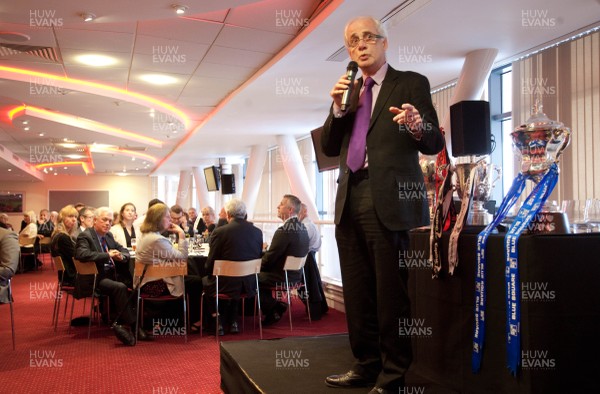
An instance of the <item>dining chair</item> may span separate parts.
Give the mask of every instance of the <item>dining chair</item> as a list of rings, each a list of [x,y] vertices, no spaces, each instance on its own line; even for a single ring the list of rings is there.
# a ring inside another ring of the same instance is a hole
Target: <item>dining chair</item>
[[[91,294],[84,297],[83,298],[91,297],[89,317],[88,328],[88,339],[90,338],[92,319],[93,321],[94,306],[98,304],[98,315],[100,309],[99,305],[100,305],[99,301],[101,297],[109,297],[102,295],[96,294],[96,280],[98,275],[98,271],[95,262],[82,262],[76,259],[73,259],[77,274],[76,275],[76,282],[81,279],[80,276],[93,275],[94,279]],[[70,321],[72,321],[75,297],[73,295],[72,300],[70,317]],[[70,334],[71,324],[70,323],[68,331]],[[109,301],[105,303],[109,306]],[[98,324],[100,324],[100,319],[98,319]]]
[[[219,277],[237,277],[239,278],[254,275],[256,283],[254,322],[256,318],[256,307],[258,304],[258,313],[260,340],[263,336],[262,332],[261,311],[260,298],[258,280],[258,274],[260,271],[262,259],[254,259],[252,260],[242,261],[220,260],[215,260],[212,274],[215,276],[215,306],[216,316],[215,329],[216,331],[215,336],[218,343],[219,339],[219,299],[224,300],[233,300],[228,294],[219,294]],[[245,317],[245,303],[243,302],[249,295],[243,294],[239,297],[242,301],[242,316]],[[200,318],[202,327],[203,319],[203,307],[205,292],[203,291],[201,298],[201,309]],[[244,321],[242,330],[244,331],[245,326]]]
[[[134,268],[134,283],[142,277],[150,277],[154,279],[162,279],[172,277],[180,276],[183,283],[183,291],[182,296],[165,295],[156,297],[144,294],[140,291],[142,286],[137,286],[137,309],[135,329],[137,343],[140,324],[138,320],[142,319],[143,326],[144,308],[144,302],[151,301],[166,301],[183,299],[183,315],[185,331],[185,341],[187,344],[187,337],[189,314],[187,309],[188,297],[185,291],[185,275],[187,275],[187,262],[166,262],[159,264],[146,264],[136,261]]]
[[[287,296],[287,302],[289,318],[290,331],[293,331],[291,311],[291,298],[290,293],[295,290],[297,295],[300,299],[302,296],[299,291],[302,286],[307,283],[304,267],[307,257],[307,255],[302,257],[288,256],[286,258],[284,269],[286,286],[284,290]],[[288,277],[288,271],[297,271],[301,270],[304,283],[299,281],[290,285]],[[304,295],[306,303],[309,323],[312,323],[310,312],[308,286],[304,286]]]
[[[34,267],[37,271],[37,257],[35,249],[35,245],[35,241],[37,237],[29,237],[19,236],[20,255],[19,262],[19,272],[24,272],[25,268],[25,258],[32,255],[34,262]],[[34,245],[33,247],[28,247],[26,251],[23,250],[26,245]]]
[[[57,332],[57,325],[60,309],[60,304],[64,294],[66,294],[65,305],[65,316],[69,296],[72,296],[75,288],[71,285],[67,286],[63,285],[65,272],[64,264],[62,260],[61,256],[53,256],[52,259],[55,266],[59,275],[57,282],[56,294],[55,296],[52,323],[54,326],[54,331]]]

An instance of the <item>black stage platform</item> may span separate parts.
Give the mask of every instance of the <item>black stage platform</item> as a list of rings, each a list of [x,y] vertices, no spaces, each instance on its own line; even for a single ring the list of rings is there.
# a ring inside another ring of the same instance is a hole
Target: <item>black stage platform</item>
[[[313,337],[295,337],[261,341],[255,340],[227,342],[220,342],[220,361],[221,387],[226,394],[257,393],[291,393],[313,394],[318,393],[338,394],[347,393],[368,393],[371,387],[343,390],[327,387],[324,382],[325,377],[329,375],[344,372],[350,368],[353,359],[346,334]],[[406,388],[399,393],[408,394],[414,393],[441,394],[458,393],[450,389],[447,389],[425,380],[409,372],[407,375]]]

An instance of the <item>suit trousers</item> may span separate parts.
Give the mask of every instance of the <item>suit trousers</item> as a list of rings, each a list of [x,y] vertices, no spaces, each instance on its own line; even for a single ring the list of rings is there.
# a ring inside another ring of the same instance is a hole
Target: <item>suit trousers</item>
[[[126,285],[120,282],[106,278],[102,278],[98,283],[97,288],[100,294],[109,296],[111,304],[115,308],[116,316],[123,311],[122,315],[119,319],[119,322],[127,325],[131,325],[135,324],[136,317],[135,312],[135,307],[133,297],[130,301],[129,291]]]
[[[352,370],[370,379],[376,379],[376,386],[393,389],[403,386],[404,376],[412,360],[411,337],[399,335],[401,322],[410,320],[410,304],[407,287],[408,271],[399,265],[399,255],[409,247],[408,231],[391,231],[384,226],[378,218],[372,201],[369,177],[350,179],[346,204],[340,223],[336,227],[336,239],[338,247],[343,285],[344,300],[351,348],[356,360]]]

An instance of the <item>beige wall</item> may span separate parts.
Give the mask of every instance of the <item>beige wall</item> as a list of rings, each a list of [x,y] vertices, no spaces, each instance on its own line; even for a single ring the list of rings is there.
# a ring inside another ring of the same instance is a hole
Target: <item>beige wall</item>
[[[49,203],[48,198],[49,190],[109,190],[109,205],[113,210],[117,210],[126,202],[133,202],[137,208],[139,214],[143,214],[151,197],[151,177],[131,176],[126,177],[97,175],[85,176],[63,176],[59,175],[51,177],[50,181],[44,182],[8,182],[2,185],[2,191],[25,192],[24,211],[33,210],[38,214],[41,208],[47,208]],[[22,214],[9,214],[10,222],[18,232],[22,218]]]

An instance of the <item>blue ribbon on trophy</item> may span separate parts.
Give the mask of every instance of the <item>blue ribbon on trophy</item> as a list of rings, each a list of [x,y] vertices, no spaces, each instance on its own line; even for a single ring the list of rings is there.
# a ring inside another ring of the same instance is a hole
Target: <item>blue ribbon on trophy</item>
[[[477,265],[475,289],[475,315],[472,360],[472,369],[476,374],[481,368],[485,335],[486,265],[486,246],[489,235],[506,216],[523,192],[527,179],[531,180],[537,185],[526,199],[509,229],[505,241],[505,268],[507,332],[507,352],[508,366],[511,373],[516,374],[520,363],[520,285],[518,267],[518,238],[537,214],[556,185],[558,178],[558,157],[569,144],[571,131],[559,122],[551,121],[542,111],[542,106],[537,103],[533,110],[533,114],[526,122],[511,133],[514,148],[521,161],[521,168],[508,193],[504,198],[492,222],[479,234],[477,242]]]

